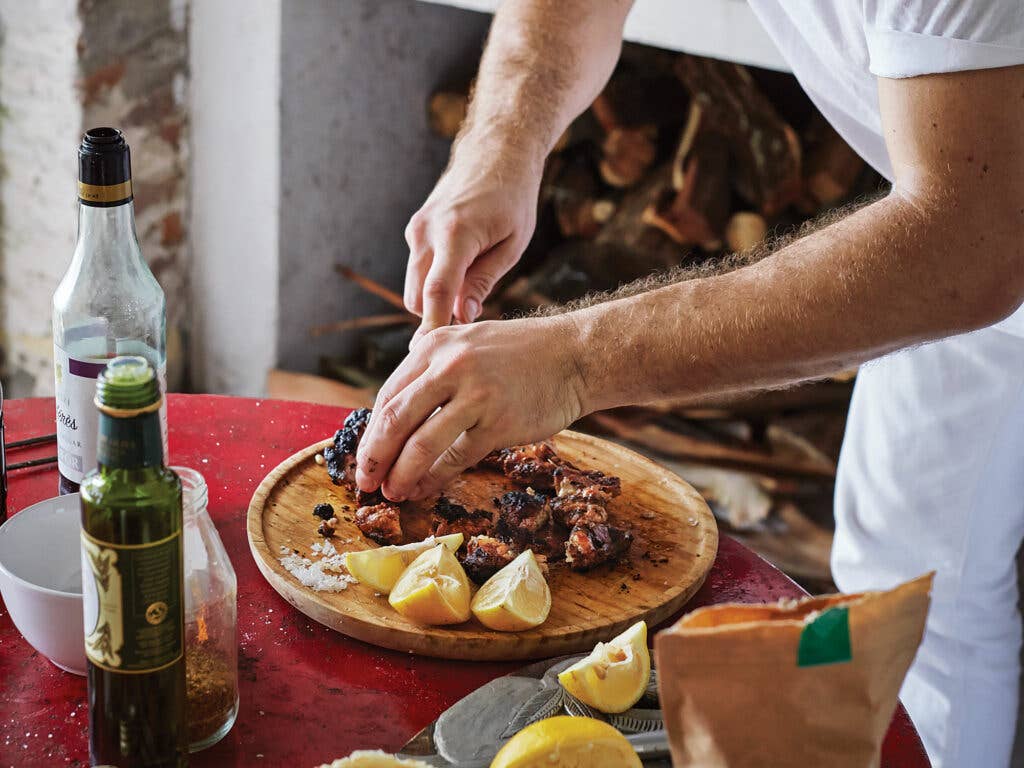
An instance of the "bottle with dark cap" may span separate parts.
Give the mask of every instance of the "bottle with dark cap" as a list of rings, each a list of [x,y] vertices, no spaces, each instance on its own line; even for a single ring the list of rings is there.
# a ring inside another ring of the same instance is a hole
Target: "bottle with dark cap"
[[[109,359],[122,354],[142,356],[154,366],[162,393],[165,389],[165,296],[143,258],[136,233],[134,219],[130,151],[121,131],[104,126],[86,131],[79,149],[79,226],[77,243],[68,269],[53,298],[53,324],[60,493],[76,492],[83,477],[96,466],[98,417],[93,402],[96,378]],[[166,451],[166,409],[161,408],[160,417],[163,446]]]
[[[183,544],[182,482],[165,464],[159,414],[162,399],[154,367],[144,358],[124,355],[109,362],[96,380],[95,405],[99,418],[97,465],[82,481],[80,489],[84,623],[88,689],[90,764],[129,768],[182,768],[187,764],[186,675],[184,648]]]

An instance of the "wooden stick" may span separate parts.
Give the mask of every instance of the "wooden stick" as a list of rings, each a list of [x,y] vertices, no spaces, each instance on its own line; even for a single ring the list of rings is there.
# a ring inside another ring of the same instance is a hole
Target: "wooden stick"
[[[334,269],[338,274],[355,283],[367,291],[379,297],[400,310],[406,310],[402,296],[371,279],[356,272],[348,266],[337,264]]]
[[[309,331],[310,337],[317,337],[331,333],[337,333],[368,328],[389,326],[417,322],[418,318],[408,312],[403,314],[389,314],[360,317],[311,327]]]

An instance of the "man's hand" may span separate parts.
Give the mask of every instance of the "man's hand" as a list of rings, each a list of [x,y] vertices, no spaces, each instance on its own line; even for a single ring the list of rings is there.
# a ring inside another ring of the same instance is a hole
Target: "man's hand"
[[[593,101],[609,77],[619,53],[624,20],[634,0],[505,0],[496,12],[465,121],[453,148],[451,163],[426,203],[413,217],[405,233],[411,251],[403,298],[407,308],[424,319],[414,339],[453,320],[468,323],[479,317],[482,302],[497,281],[517,261],[533,232],[543,162],[566,127]]]
[[[492,147],[468,137],[460,143],[449,167],[422,208],[412,217],[405,234],[410,250],[404,293],[406,307],[423,318],[413,342],[425,333],[451,323],[453,315],[461,323],[471,323],[479,317],[483,302],[495,284],[519,259],[534,230],[538,195],[543,166],[543,155],[525,151],[511,145]]]
[[[487,322],[441,328],[426,334],[380,390],[369,425],[359,445],[356,483],[365,492],[381,487],[386,497],[396,501],[427,496],[442,489],[453,478],[496,448],[547,438],[575,421],[584,413],[584,382],[579,374],[577,332],[570,316]]]

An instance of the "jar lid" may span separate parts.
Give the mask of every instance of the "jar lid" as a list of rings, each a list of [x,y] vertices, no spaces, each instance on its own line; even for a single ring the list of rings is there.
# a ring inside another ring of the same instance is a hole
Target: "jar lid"
[[[173,466],[169,468],[178,475],[182,484],[182,498],[183,518],[187,520],[206,509],[208,498],[208,489],[203,475],[194,469],[180,466]]]

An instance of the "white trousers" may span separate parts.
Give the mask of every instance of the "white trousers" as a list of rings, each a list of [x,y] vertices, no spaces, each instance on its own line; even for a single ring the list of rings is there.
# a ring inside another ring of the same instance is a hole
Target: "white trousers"
[[[994,327],[886,356],[863,367],[856,384],[840,461],[836,492],[836,531],[832,567],[837,586],[844,591],[886,588],[934,569],[936,578],[925,638],[900,694],[917,728],[935,768],[1005,768],[1009,763],[1017,714],[1021,633],[1015,556],[1024,536],[1024,338]]]

